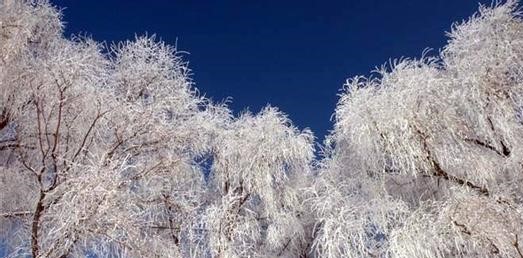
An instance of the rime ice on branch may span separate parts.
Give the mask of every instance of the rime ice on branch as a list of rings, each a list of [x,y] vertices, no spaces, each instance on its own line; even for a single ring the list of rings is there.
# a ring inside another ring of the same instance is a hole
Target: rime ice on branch
[[[192,84],[189,69],[180,52],[152,37],[141,37],[107,47],[88,38],[64,39],[60,12],[46,1],[31,1],[3,1],[0,5],[0,250],[9,257],[410,257],[523,257],[523,22],[515,0],[492,7],[483,7],[470,20],[453,26],[448,44],[437,56],[398,60],[372,78],[357,77],[348,81],[335,112],[334,130],[325,143],[325,154],[320,161],[314,157],[312,132],[295,128],[285,114],[271,106],[254,115],[247,113],[235,118],[227,107],[200,96]]]
[[[313,157],[311,132],[298,131],[283,114],[274,108],[267,108],[258,115],[247,114],[234,119],[226,106],[214,103],[200,96],[192,86],[189,69],[177,50],[151,37],[139,37],[132,41],[122,42],[105,49],[103,45],[86,38],[65,39],[62,35],[61,14],[46,1],[13,1],[0,4],[0,228],[0,249],[10,257],[30,256],[35,257],[156,257],[244,257],[259,254],[290,255],[306,246],[299,216],[302,212],[296,186],[304,174],[309,172]]]
[[[313,188],[312,206],[316,214],[314,249],[318,257],[523,257],[523,186],[523,23],[516,1],[492,7],[481,7],[478,13],[467,21],[453,26],[448,43],[438,56],[430,57],[425,52],[422,58],[394,60],[390,67],[382,67],[373,78],[357,77],[348,81],[336,110],[335,128],[327,143],[333,146],[324,162],[325,169]]]

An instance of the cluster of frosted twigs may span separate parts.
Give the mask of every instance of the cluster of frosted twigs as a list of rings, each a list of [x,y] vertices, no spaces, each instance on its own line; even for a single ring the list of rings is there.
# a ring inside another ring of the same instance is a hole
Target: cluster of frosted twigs
[[[516,0],[481,9],[467,21],[453,25],[447,46],[435,55],[423,54],[421,59],[400,59],[380,69],[371,78],[357,77],[348,81],[335,111],[334,128],[316,157],[314,135],[308,130],[298,130],[283,113],[273,107],[267,107],[257,114],[245,113],[236,118],[227,106],[201,96],[193,86],[187,64],[180,52],[153,37],[142,37],[108,46],[83,37],[64,38],[60,11],[45,0],[5,0],[0,3],[0,256],[15,257],[321,257],[523,257],[523,22]]]

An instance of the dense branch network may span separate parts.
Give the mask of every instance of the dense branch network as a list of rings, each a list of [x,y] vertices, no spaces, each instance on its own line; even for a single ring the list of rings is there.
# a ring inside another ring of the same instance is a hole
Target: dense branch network
[[[152,37],[142,37],[108,46],[83,37],[64,38],[60,11],[44,0],[26,1],[0,2],[0,253],[10,257],[395,257],[523,257],[523,58],[523,21],[516,1],[484,7],[467,21],[454,25],[449,35],[449,42],[438,55],[431,57],[425,51],[420,59],[400,59],[379,70],[372,78],[357,77],[348,81],[335,111],[334,129],[322,147],[322,157],[314,157],[315,138],[310,130],[298,130],[279,109],[268,106],[255,115],[247,112],[235,117],[227,106],[200,96],[192,84],[187,63],[176,49]]]

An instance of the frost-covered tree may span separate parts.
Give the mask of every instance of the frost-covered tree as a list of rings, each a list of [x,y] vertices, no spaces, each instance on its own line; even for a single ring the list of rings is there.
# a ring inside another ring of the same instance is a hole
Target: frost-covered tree
[[[62,35],[61,13],[46,1],[3,1],[0,6],[0,250],[9,257],[85,257],[238,257],[266,255],[294,256],[305,245],[300,220],[301,209],[297,187],[301,184],[313,158],[311,132],[299,132],[283,114],[273,108],[267,108],[259,114],[233,118],[228,108],[199,96],[192,86],[187,65],[176,50],[150,37],[139,37],[135,40],[119,43],[108,48],[92,40],[83,38],[66,39]]]
[[[308,204],[314,211],[316,220],[313,248],[318,257],[523,257],[523,23],[516,1],[509,1],[492,7],[481,6],[479,12],[467,21],[453,26],[448,43],[437,57],[428,57],[426,52],[421,59],[402,59],[378,70],[378,75],[371,78],[357,77],[348,81],[336,110],[335,128],[328,140],[328,154],[322,164],[321,175],[312,187]]]
[[[60,12],[46,1],[5,0],[0,5],[0,254],[12,257],[393,257],[523,257],[523,22],[516,0],[484,8],[467,21],[453,26],[448,44],[437,56],[394,61],[390,67],[383,67],[371,78],[356,77],[348,81],[337,107],[334,129],[325,144],[323,160],[314,159],[314,135],[308,130],[298,130],[278,108],[267,107],[258,114],[245,113],[235,118],[228,107],[200,96],[192,84],[189,69],[180,52],[152,37],[141,37],[107,47],[88,38],[63,38]]]
[[[313,157],[312,144],[312,134],[307,131],[301,132],[291,126],[285,116],[273,108],[266,108],[257,116],[245,114],[231,124],[231,129],[220,138],[219,146],[214,153],[214,164],[212,168],[211,181],[214,185],[212,195],[212,205],[208,207],[204,215],[209,230],[208,235],[212,257],[295,257],[306,251],[305,230],[301,223],[301,216],[306,212],[302,209],[299,190],[308,174]]]

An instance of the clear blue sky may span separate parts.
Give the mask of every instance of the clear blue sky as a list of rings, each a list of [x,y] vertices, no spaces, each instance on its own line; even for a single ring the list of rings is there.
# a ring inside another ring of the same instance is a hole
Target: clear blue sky
[[[285,112],[299,128],[310,127],[320,140],[332,127],[331,118],[342,86],[346,79],[358,75],[368,75],[370,71],[392,58],[405,57],[419,57],[424,49],[428,47],[438,50],[447,43],[445,33],[454,21],[461,21],[476,12],[479,2],[490,4],[491,0],[393,0],[299,1],[180,1],[166,0],[160,1],[106,0],[102,1],[52,0],[55,5],[62,7],[66,24],[66,36],[81,33],[91,35],[95,40],[111,42],[134,38],[135,34],[155,34],[170,45],[177,43],[178,49],[189,52],[186,57],[194,74],[193,78],[200,92],[217,101],[232,96],[231,107],[236,113],[246,109],[256,112],[269,103]]]

